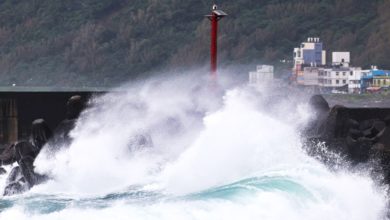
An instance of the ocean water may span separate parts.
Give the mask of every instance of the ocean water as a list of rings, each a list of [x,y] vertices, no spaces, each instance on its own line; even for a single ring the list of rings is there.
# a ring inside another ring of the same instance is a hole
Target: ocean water
[[[36,171],[50,175],[51,180],[21,195],[0,197],[0,219],[203,219],[376,219],[386,219],[387,199],[386,189],[378,184],[366,172],[352,172],[345,169],[329,170],[325,165],[304,153],[298,130],[304,122],[310,118],[310,109],[303,103],[278,96],[273,97],[269,90],[255,91],[245,85],[236,85],[228,80],[222,81],[219,89],[208,87],[194,76],[186,76],[144,81],[123,86],[120,92],[114,92],[92,99],[71,134],[74,142],[55,154],[45,147],[35,162]],[[0,178],[0,187],[4,188],[5,176]]]

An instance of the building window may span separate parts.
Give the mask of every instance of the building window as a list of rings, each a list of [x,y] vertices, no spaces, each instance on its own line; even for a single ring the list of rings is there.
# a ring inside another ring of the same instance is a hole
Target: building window
[[[351,71],[350,74],[350,76],[353,76],[353,71]]]
[[[346,80],[343,80],[343,84],[346,84]]]
[[[347,75],[346,74],[346,72],[343,72],[343,76]]]
[[[336,72],[336,76],[339,76],[339,72]]]
[[[339,80],[336,80],[336,84],[339,84]]]

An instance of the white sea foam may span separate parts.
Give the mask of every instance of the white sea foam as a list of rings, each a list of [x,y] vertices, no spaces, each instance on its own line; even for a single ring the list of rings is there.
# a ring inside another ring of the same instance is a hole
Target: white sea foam
[[[54,157],[46,152],[39,155],[35,165],[39,172],[50,174],[54,178],[47,183],[33,188],[30,194],[66,195],[73,198],[90,197],[121,191],[132,185],[137,185],[146,190],[160,192],[168,199],[136,204],[123,200],[107,201],[106,207],[98,209],[94,208],[83,208],[76,205],[71,205],[61,210],[47,214],[30,212],[22,205],[17,205],[0,213],[0,219],[269,219],[383,219],[386,206],[386,197],[383,190],[375,185],[374,181],[365,174],[350,173],[346,171],[331,172],[324,165],[308,156],[302,150],[297,127],[310,116],[306,106],[284,100],[273,100],[273,108],[268,107],[267,93],[260,95],[245,86],[233,87],[221,85],[224,90],[223,96],[211,95],[209,88],[204,89],[201,82],[190,76],[186,77],[153,80],[134,85],[126,86],[126,92],[113,93],[93,99],[90,107],[83,114],[72,134],[74,141],[68,149],[58,153]],[[244,179],[276,177],[293,181],[304,193],[276,182],[264,188],[257,188],[252,193],[235,195],[234,199],[210,198],[187,199],[180,196],[196,193]],[[153,143],[152,147],[137,148],[132,145],[132,140],[139,135],[148,135]]]
[[[49,219],[140,219],[211,219],[268,219],[272,220],[281,219],[289,219],[296,220],[300,219],[317,220],[323,220],[332,219],[345,220],[354,219],[358,220],[375,219],[384,219],[383,210],[385,207],[383,198],[377,192],[373,190],[372,182],[364,178],[356,176],[346,175],[336,176],[327,175],[319,177],[306,185],[314,191],[318,193],[314,199],[306,199],[287,192],[279,191],[262,191],[249,196],[244,195],[238,200],[232,201],[214,199],[190,201],[183,200],[179,201],[174,201],[160,202],[148,205],[131,205],[124,202],[119,202],[112,204],[109,208],[95,209],[85,209],[74,207],[70,207],[61,211],[44,215],[37,213],[29,213],[21,207],[15,207],[0,214],[1,219],[38,219],[42,220]]]

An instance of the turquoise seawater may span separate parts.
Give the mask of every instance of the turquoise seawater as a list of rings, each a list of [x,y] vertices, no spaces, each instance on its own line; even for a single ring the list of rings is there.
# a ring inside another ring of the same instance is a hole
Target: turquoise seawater
[[[98,197],[84,198],[74,198],[58,195],[50,195],[29,193],[30,194],[7,197],[0,198],[0,213],[16,206],[21,207],[28,213],[41,214],[47,214],[60,211],[68,208],[89,209],[102,209],[107,208],[117,202],[122,202],[129,205],[133,204],[144,206],[164,202],[204,201],[211,200],[219,200],[234,201],[253,196],[260,192],[275,192],[284,193],[289,196],[299,198],[303,200],[315,200],[314,196],[302,185],[287,177],[280,176],[272,177],[257,177],[246,179],[230,184],[213,188],[197,193],[181,196],[174,196],[165,194],[161,192],[156,192],[143,190],[142,187],[131,187],[122,192],[113,193]]]

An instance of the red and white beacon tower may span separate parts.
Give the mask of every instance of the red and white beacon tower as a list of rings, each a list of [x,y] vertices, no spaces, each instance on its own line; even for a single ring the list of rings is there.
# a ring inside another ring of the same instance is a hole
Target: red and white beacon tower
[[[228,15],[227,14],[221,10],[218,10],[216,3],[212,6],[212,10],[211,15],[206,15],[211,22],[211,46],[210,50],[211,54],[210,53],[211,61],[211,75],[214,80],[216,79],[217,73],[217,50],[218,30],[218,21],[224,17]]]

